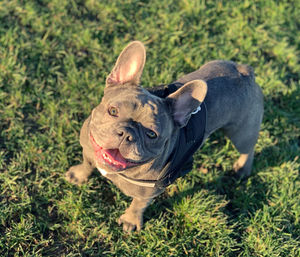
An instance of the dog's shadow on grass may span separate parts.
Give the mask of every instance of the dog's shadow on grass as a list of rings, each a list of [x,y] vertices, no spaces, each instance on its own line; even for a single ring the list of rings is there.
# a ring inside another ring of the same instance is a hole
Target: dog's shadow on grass
[[[208,191],[212,195],[224,197],[227,202],[227,204],[221,209],[228,218],[228,223],[233,224],[243,221],[247,223],[246,219],[255,215],[258,209],[262,209],[265,204],[268,204],[270,185],[258,174],[268,168],[268,163],[272,162],[273,166],[280,166],[281,163],[274,163],[274,159],[270,153],[278,149],[276,145],[273,147],[268,147],[262,150],[262,151],[256,159],[264,158],[268,159],[264,163],[256,166],[251,176],[247,179],[240,180],[236,178],[234,171],[220,172],[220,175],[210,181],[205,183],[201,182],[195,183],[194,187],[184,191],[176,193],[170,197],[165,195],[160,196],[145,212],[145,222],[158,218],[165,212],[173,211],[175,205],[179,203],[185,198],[190,197],[204,190]]]
[[[217,196],[223,196],[227,202],[226,206],[223,208],[223,212],[229,217],[229,222],[233,224],[241,217],[244,215],[248,216],[253,214],[267,202],[267,194],[268,188],[260,178],[253,175],[252,182],[250,186],[247,184],[247,180],[237,180],[232,172],[228,172],[228,173],[221,175],[214,180],[207,183],[201,183],[195,184],[193,188],[177,193],[170,197],[163,196],[158,198],[158,199],[149,210],[146,210],[145,217],[145,223],[149,220],[158,218],[161,214],[167,210],[173,210],[175,205],[181,202],[184,198],[191,197],[199,192],[203,190],[209,191],[209,194],[213,194]]]

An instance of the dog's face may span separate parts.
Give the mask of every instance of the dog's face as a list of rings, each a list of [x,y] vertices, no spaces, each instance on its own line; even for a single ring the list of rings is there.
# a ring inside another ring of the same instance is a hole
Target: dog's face
[[[97,166],[112,171],[118,171],[142,165],[156,159],[165,152],[175,130],[186,124],[193,110],[197,108],[203,100],[207,90],[205,82],[201,81],[195,81],[189,83],[165,99],[162,99],[151,94],[139,86],[139,82],[146,58],[144,46],[139,42],[133,42],[123,50],[119,57],[115,66],[106,81],[106,86],[103,97],[101,102],[92,112],[90,124],[90,140],[93,146],[96,156]]]
[[[174,128],[173,121],[169,111],[169,107],[166,101],[151,95],[138,87],[112,87],[105,90],[104,96],[100,104],[92,112],[90,127],[91,139],[95,148],[99,153],[97,160],[99,164],[103,164],[107,167],[114,170],[121,170],[143,164],[152,160],[161,154],[171,137]]]

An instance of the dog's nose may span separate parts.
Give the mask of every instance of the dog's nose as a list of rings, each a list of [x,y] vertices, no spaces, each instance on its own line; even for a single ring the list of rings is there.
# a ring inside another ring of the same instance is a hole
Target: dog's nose
[[[125,138],[127,142],[131,142],[134,141],[133,138],[133,136],[131,135],[127,135],[127,137]]]
[[[132,142],[135,141],[135,131],[134,133],[133,129],[129,128],[122,128],[117,131],[117,134],[122,141],[125,140],[128,142]]]
[[[117,134],[119,137],[123,137],[124,133],[123,131],[119,130],[118,132],[117,130]]]

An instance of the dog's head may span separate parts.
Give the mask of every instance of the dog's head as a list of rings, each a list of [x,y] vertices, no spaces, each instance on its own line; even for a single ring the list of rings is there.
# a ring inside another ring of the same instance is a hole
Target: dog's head
[[[125,48],[120,55],[110,75],[107,77],[104,95],[101,102],[92,112],[90,124],[90,140],[96,153],[97,165],[106,169],[113,171],[118,171],[142,165],[157,158],[163,154],[171,143],[172,137],[179,128],[186,125],[193,111],[203,102],[207,89],[206,83],[200,80],[190,81],[178,90],[164,99],[154,96],[140,86],[139,84],[146,58],[144,45],[140,42],[134,41]]]

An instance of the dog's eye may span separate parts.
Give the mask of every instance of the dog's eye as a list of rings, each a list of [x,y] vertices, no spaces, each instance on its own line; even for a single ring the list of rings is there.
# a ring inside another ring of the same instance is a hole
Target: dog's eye
[[[146,133],[146,134],[150,139],[154,139],[158,136],[157,135],[154,131],[150,130],[149,129]]]
[[[111,116],[118,117],[118,109],[115,107],[109,107],[108,112]]]

